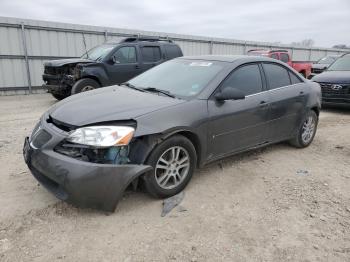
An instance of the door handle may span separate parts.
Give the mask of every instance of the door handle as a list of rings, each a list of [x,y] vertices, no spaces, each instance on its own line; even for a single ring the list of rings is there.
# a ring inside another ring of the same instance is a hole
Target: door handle
[[[135,65],[136,70],[137,69],[140,69],[140,66],[139,65]]]
[[[260,102],[260,107],[262,107],[263,108],[268,106],[268,103],[267,102],[263,100],[263,101]]]
[[[304,91],[300,91],[299,94],[300,95],[304,95]]]

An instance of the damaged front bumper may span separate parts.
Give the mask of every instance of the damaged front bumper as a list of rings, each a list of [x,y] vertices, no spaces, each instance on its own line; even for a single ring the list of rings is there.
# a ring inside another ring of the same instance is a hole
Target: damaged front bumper
[[[51,192],[58,198],[74,205],[81,207],[89,207],[111,212],[115,210],[118,200],[122,197],[123,193],[130,183],[142,174],[152,170],[151,166],[144,165],[124,164],[120,165],[112,164],[104,164],[94,163],[78,160],[54,151],[55,146],[61,142],[68,134],[51,124],[46,122],[44,117],[35,129],[31,137],[26,138],[23,149],[23,153],[25,161],[34,177],[47,189]]]

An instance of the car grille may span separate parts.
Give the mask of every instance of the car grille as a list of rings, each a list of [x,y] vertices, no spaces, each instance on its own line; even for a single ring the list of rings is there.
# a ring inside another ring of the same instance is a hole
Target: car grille
[[[322,93],[324,94],[328,94],[345,95],[350,94],[350,84],[337,84],[323,83],[319,83],[321,87]],[[334,88],[335,85],[340,86],[342,87],[339,89]]]
[[[317,68],[313,68],[312,67],[311,72],[315,74],[319,74],[323,72],[325,70],[323,69]]]

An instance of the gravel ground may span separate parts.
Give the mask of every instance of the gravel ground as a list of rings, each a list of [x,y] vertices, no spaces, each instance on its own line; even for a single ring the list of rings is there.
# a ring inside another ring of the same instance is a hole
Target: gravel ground
[[[156,200],[141,192],[127,192],[114,214],[106,214],[95,210],[79,209],[57,200],[33,179],[24,163],[21,150],[24,138],[31,130],[42,113],[56,101],[48,95],[0,97],[0,261],[189,261],[350,261],[350,110],[325,110],[321,113],[319,128],[313,144],[305,149],[296,149],[284,143],[228,158],[197,171],[185,192],[185,196],[180,208],[176,208],[165,217],[161,217],[162,201]]]

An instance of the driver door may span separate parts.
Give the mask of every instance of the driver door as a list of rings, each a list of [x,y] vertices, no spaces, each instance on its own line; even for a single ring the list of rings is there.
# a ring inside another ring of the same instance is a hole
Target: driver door
[[[139,74],[141,71],[138,60],[137,52],[135,46],[122,46],[115,51],[111,58],[112,58],[110,63],[105,65],[109,76],[111,85],[115,84],[119,84],[127,81]]]
[[[267,141],[268,120],[269,108],[269,98],[267,92],[265,92],[265,84],[262,79],[261,70],[260,66],[255,63],[243,65],[236,69],[225,79],[216,92],[219,92],[226,88],[235,88],[240,90],[246,95],[244,99],[240,100],[227,100],[223,102],[216,101],[214,98],[208,100],[208,107],[210,119],[208,133],[208,159],[222,156],[263,144]]]

